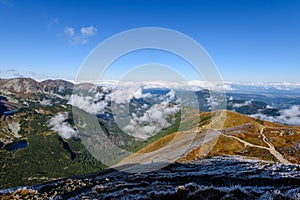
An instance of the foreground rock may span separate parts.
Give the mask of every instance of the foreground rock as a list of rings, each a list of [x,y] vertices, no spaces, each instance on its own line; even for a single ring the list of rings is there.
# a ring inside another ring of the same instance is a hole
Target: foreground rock
[[[113,169],[108,169],[97,173],[79,177],[73,177],[30,187],[7,189],[0,191],[2,196],[1,199],[8,199],[12,198],[19,199],[68,199],[72,197],[75,199],[170,199],[174,200],[179,199],[299,199],[300,195],[300,167],[295,165],[287,165],[267,163],[251,160],[244,160],[239,157],[217,157],[185,164],[181,164],[177,163],[156,171],[140,174],[127,173]]]

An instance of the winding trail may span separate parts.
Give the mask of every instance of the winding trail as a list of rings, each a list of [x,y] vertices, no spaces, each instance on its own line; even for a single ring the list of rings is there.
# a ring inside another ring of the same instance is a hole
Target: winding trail
[[[151,152],[145,153],[135,153],[125,158],[117,164],[112,167],[114,168],[118,168],[122,166],[131,166],[124,170],[126,171],[135,172],[147,171],[151,171],[157,168],[160,168],[159,165],[163,165],[167,163],[172,163],[182,156],[192,151],[202,145],[214,140],[218,141],[217,140],[220,135],[222,135],[225,137],[234,139],[242,143],[247,146],[263,149],[268,151],[281,163],[287,165],[293,164],[286,159],[285,159],[283,155],[275,149],[274,145],[270,142],[269,142],[267,137],[263,134],[265,127],[261,127],[259,134],[262,136],[263,142],[268,146],[262,146],[250,143],[237,137],[233,135],[228,135],[219,131],[215,129],[211,129],[200,132],[203,133],[199,135],[199,132],[192,131],[188,131],[178,132],[171,142],[167,145],[157,150]],[[145,169],[147,165],[150,169]]]
[[[247,146],[249,146],[263,149],[267,150],[280,162],[286,165],[290,165],[293,164],[286,159],[285,159],[283,155],[277,151],[272,143],[268,142],[268,138],[263,134],[265,127],[262,127],[259,134],[263,137],[263,142],[267,144],[269,147],[270,148],[258,145],[252,144],[239,138],[235,136],[229,135],[225,135],[227,134],[222,133],[222,135],[228,138],[232,138],[235,139],[244,144]]]
[[[277,151],[272,143],[268,141],[268,139],[263,133],[263,132],[265,128],[264,126],[262,129],[261,127],[260,135],[262,135],[263,139],[263,140],[269,147],[270,154],[271,153],[282,163],[288,165],[293,164],[290,162],[286,159],[285,159],[283,155]]]
[[[269,148],[262,146],[253,144],[243,140],[235,136],[223,134],[222,132],[222,135],[228,138],[232,138],[237,140],[242,143],[246,145],[244,146],[247,146],[259,148],[263,149],[270,150]]]

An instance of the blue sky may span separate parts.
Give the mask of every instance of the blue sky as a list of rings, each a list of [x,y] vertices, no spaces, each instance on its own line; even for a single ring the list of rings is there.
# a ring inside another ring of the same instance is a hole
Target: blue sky
[[[92,49],[101,42],[111,36],[125,30],[141,27],[162,27],[176,30],[190,36],[203,46],[215,62],[224,80],[244,82],[277,82],[282,81],[299,82],[300,66],[300,0],[218,0],[178,1],[174,0],[126,1],[112,1],[105,0],[97,1],[45,0],[41,1],[25,0],[0,0],[0,75],[3,79],[8,74],[15,76],[33,76],[38,79],[52,78],[75,79],[81,64]],[[193,70],[175,57],[155,51],[142,51],[122,59],[117,62],[120,68],[112,69],[107,78],[111,79],[118,78],[122,71],[126,69],[131,65],[153,62],[169,63],[177,70],[182,72],[187,79],[197,79]]]

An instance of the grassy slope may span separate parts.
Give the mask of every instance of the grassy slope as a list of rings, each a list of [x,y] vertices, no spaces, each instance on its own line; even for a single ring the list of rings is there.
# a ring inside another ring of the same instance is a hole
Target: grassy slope
[[[156,150],[164,146],[165,146],[173,140],[178,132],[179,131],[187,131],[196,127],[199,122],[203,122],[204,121],[208,122],[208,119],[206,118],[201,119],[199,110],[194,109],[189,109],[184,112],[186,113],[190,113],[186,116],[181,117],[181,119],[178,118],[174,124],[174,125],[165,130],[164,130],[157,134],[153,137],[148,140],[145,144],[140,146],[133,151],[131,152],[144,153],[151,152]]]
[[[266,127],[270,129],[277,128],[283,128],[287,129],[294,128],[297,130],[293,136],[289,138],[293,137],[289,143],[294,143],[300,141],[300,131],[299,127],[292,127],[283,125],[260,120],[256,119],[237,113],[230,111],[226,111],[226,119],[224,123],[224,129],[232,127],[250,123],[254,125],[252,129],[246,130],[235,136],[250,143],[266,147],[266,145],[263,141],[259,133],[262,127]],[[237,140],[233,138],[228,138],[221,135],[218,139],[213,148],[207,156],[228,155],[239,155],[258,158],[263,160],[276,161],[276,158],[267,150],[254,147],[246,146]],[[145,153],[154,151],[166,145],[171,142],[174,137],[176,136],[177,132],[171,134],[161,138],[158,140],[139,150],[138,153]],[[204,144],[195,149],[183,157],[178,161],[184,161],[198,159],[199,155],[202,155],[200,151],[206,148]],[[201,113],[199,125],[199,129],[206,126],[210,123],[210,113]],[[286,156],[291,162],[295,162],[295,158],[289,159],[289,156]],[[274,146],[276,147],[279,145],[275,142]],[[294,157],[297,157],[298,153],[295,153]],[[194,116],[194,119],[199,118],[198,116]],[[190,116],[190,119],[193,119],[193,116]]]

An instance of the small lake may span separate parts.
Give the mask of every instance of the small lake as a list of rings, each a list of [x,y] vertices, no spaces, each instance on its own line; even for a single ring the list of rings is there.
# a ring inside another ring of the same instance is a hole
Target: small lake
[[[17,141],[9,144],[4,147],[6,150],[10,151],[14,151],[18,149],[25,148],[29,145],[28,144],[27,140],[19,140],[21,141]]]

